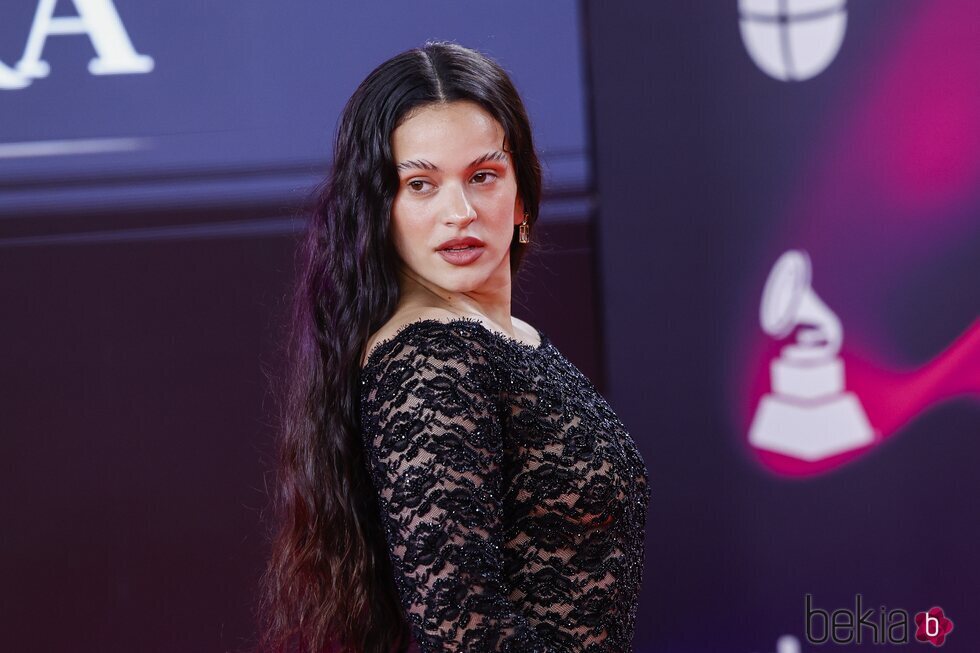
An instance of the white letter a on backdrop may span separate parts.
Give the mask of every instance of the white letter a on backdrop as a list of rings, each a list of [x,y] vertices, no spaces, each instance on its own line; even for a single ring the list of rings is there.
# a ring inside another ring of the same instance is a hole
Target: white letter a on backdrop
[[[153,58],[136,52],[112,0],[72,0],[78,16],[53,16],[58,0],[40,0],[34,19],[23,56],[16,66],[17,73],[23,77],[34,78],[46,77],[50,71],[50,65],[41,59],[46,40],[50,35],[84,34],[88,35],[98,56],[90,61],[88,67],[90,74],[97,75],[147,73],[153,70]],[[0,64],[0,87],[4,87],[4,78],[6,67]]]
[[[31,79],[21,75],[15,70],[8,67],[2,62],[0,62],[0,90],[7,90],[20,89],[30,85]]]

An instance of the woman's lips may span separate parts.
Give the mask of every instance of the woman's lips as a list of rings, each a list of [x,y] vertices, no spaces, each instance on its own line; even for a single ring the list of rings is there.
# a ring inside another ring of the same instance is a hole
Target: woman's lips
[[[467,265],[478,259],[482,254],[485,248],[480,246],[470,246],[462,249],[444,249],[438,250],[438,253],[448,262],[454,265]]]

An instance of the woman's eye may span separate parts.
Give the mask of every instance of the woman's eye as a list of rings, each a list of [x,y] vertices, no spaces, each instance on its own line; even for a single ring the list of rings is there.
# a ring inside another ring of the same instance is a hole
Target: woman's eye
[[[495,173],[487,171],[477,172],[472,178],[479,183],[488,183],[498,176]]]
[[[422,180],[413,180],[409,181],[407,185],[415,192],[420,192],[424,190],[424,185],[428,183]]]

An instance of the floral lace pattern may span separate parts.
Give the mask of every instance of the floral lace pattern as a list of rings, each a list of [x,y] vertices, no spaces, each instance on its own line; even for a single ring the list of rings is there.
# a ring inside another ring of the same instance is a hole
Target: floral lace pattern
[[[629,433],[593,385],[540,331],[541,343],[537,348],[489,329],[476,319],[459,318],[448,322],[428,318],[409,323],[374,348],[361,372],[360,416],[368,470],[377,494],[399,595],[420,653],[441,651],[569,653],[628,652],[632,640],[644,555],[643,536],[650,491],[647,469]]]

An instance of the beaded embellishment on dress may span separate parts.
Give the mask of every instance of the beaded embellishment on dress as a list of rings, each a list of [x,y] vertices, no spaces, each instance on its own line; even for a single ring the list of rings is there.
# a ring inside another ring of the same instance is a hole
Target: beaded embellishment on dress
[[[360,403],[361,429],[368,468],[377,495],[398,592],[420,652],[449,651],[568,653],[628,653],[633,635],[644,556],[644,527],[651,494],[646,466],[627,430],[589,380],[539,330],[541,345],[532,346],[490,329],[476,319],[459,318],[449,321],[425,319],[410,323],[375,347],[361,371]]]

